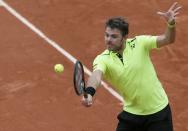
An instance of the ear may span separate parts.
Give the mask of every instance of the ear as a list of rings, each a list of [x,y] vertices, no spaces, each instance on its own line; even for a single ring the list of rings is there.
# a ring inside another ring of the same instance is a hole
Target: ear
[[[124,36],[124,39],[127,39],[128,38],[128,34]]]
[[[122,39],[122,41],[126,40],[128,37],[128,35],[125,35]]]

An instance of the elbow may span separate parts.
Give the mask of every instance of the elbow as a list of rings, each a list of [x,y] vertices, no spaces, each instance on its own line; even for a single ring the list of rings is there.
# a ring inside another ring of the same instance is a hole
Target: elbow
[[[97,86],[100,86],[101,84],[101,77],[97,77],[96,80],[97,82]]]
[[[175,38],[171,38],[169,41],[169,44],[174,44],[175,42]]]
[[[169,44],[171,44],[175,43],[176,36],[175,33],[170,35],[167,37],[167,39]]]
[[[175,37],[164,37],[164,41],[162,41],[168,45],[169,44],[173,44],[175,41]]]

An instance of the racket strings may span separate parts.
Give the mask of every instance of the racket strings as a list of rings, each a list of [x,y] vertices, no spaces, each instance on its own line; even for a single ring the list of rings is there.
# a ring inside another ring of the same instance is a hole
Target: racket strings
[[[79,65],[76,71],[77,72],[76,75],[76,86],[77,90],[80,94],[83,93],[83,89],[84,85],[83,81],[82,70],[80,66],[81,65]],[[80,87],[81,87],[81,88],[80,89]]]

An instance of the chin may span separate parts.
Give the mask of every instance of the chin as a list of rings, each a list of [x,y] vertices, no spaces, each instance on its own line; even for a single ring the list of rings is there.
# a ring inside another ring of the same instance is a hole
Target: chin
[[[112,51],[114,50],[115,49],[109,46],[107,46],[107,49],[111,51]]]
[[[106,48],[110,51],[114,51],[114,49],[110,48]]]
[[[118,51],[114,49],[110,49],[108,48],[109,51],[115,52]]]

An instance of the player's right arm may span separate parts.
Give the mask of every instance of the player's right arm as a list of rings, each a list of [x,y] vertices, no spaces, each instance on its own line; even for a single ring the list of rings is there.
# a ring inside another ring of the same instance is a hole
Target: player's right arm
[[[102,71],[98,70],[95,70],[88,79],[86,89],[86,91],[88,87],[89,88],[91,89],[90,91],[92,92],[98,88],[96,87],[99,87],[100,86],[103,75]],[[92,105],[92,100],[93,96],[91,94],[87,94],[88,97],[86,98],[83,97],[83,98],[82,102],[84,106],[88,106],[87,107]],[[93,88],[93,91],[92,89]]]
[[[87,83],[87,87],[92,87],[96,89],[97,89],[98,86],[100,86],[102,78],[103,73],[101,73],[103,72],[99,70],[95,70],[89,78]]]

